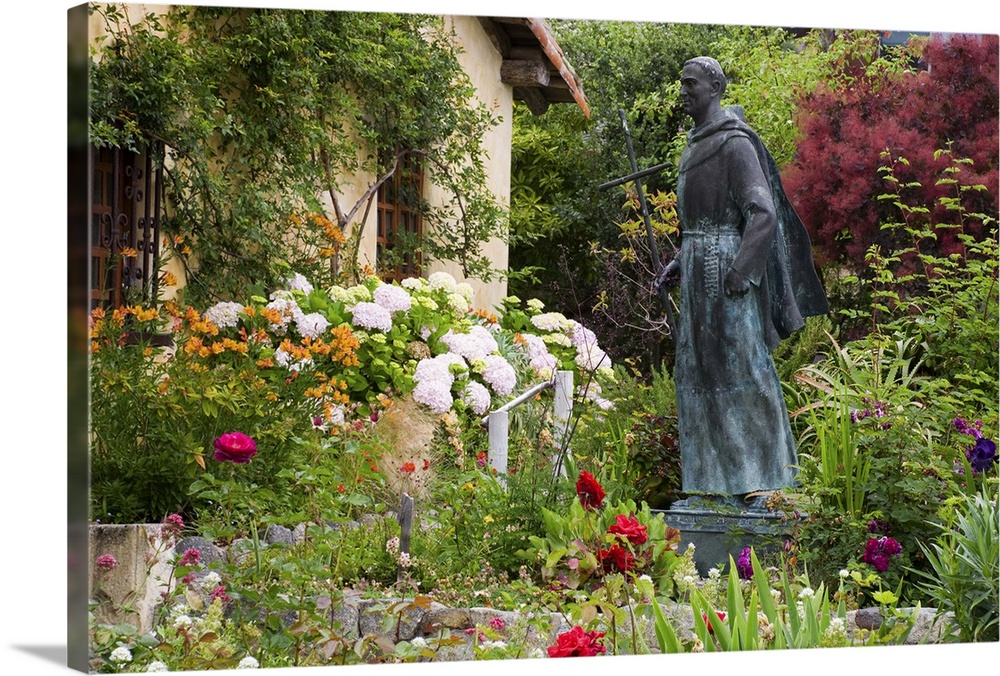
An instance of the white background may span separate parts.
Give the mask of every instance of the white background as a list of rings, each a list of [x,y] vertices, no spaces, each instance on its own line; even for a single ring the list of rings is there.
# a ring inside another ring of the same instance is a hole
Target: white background
[[[7,244],[0,272],[5,292],[0,308],[0,344],[3,427],[0,473],[4,477],[3,508],[0,512],[0,606],[4,631],[0,635],[0,662],[4,674],[51,674],[65,671],[66,525],[66,239],[65,234],[66,10],[73,5],[43,0],[21,0],[3,9],[2,177],[3,231]],[[715,23],[960,32],[999,32],[996,12],[967,13],[971,3],[925,2],[892,3],[851,0],[821,3],[798,3],[781,10],[749,2],[677,3],[640,1],[595,3],[563,0],[462,2],[455,0],[321,0],[242,2],[216,0],[215,5],[254,5],[316,9],[354,9],[467,14]],[[980,669],[998,660],[1000,644],[773,653],[597,659],[388,667],[348,667],[348,672],[369,673],[456,675],[470,669],[494,675],[508,669],[600,674],[613,671],[715,673],[723,670],[745,674],[784,668],[846,675],[858,669],[921,674]],[[305,673],[334,673],[332,668],[316,668]],[[302,672],[282,668],[267,673],[290,674]]]

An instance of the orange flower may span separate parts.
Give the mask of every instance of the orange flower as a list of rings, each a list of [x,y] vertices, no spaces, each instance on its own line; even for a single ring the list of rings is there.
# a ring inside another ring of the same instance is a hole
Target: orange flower
[[[337,491],[340,493],[344,493],[347,491],[346,490],[345,486],[341,483],[339,483],[337,487]]]
[[[124,247],[121,251],[121,256],[126,257],[135,257],[138,253],[136,249],[131,247]]]
[[[413,462],[407,462],[402,465],[399,469],[399,471],[405,473],[413,473],[416,469]]]
[[[161,275],[161,281],[164,286],[176,286],[178,282],[177,278],[172,272],[166,271]]]

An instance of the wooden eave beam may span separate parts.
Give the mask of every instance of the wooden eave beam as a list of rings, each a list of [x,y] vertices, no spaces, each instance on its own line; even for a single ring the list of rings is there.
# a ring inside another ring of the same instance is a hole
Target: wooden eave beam
[[[514,89],[514,97],[524,101],[530,112],[535,115],[542,115],[547,111],[549,104],[540,88],[536,87],[518,87]]]
[[[550,76],[547,62],[542,60],[515,60],[507,59],[502,62],[500,72],[502,82],[517,87],[547,87],[550,83]]]

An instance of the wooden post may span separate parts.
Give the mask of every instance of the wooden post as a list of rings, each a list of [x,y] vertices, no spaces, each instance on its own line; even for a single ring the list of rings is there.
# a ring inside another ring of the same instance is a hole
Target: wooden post
[[[574,379],[572,371],[561,371],[556,372],[553,416],[554,420],[554,436],[557,447],[560,449],[559,458],[563,457],[568,451],[568,442],[569,426],[572,412]],[[558,464],[557,468],[559,475],[565,476],[565,464],[557,460]]]
[[[413,515],[413,506],[414,502],[412,497],[404,492],[402,497],[397,520],[400,525],[400,554],[404,553],[409,554]],[[402,581],[404,570],[402,566],[397,566],[397,582]]]
[[[506,486],[506,479],[508,460],[508,446],[509,414],[507,410],[501,410],[490,413],[488,417],[488,434],[489,444],[488,461],[490,466],[496,470],[496,474],[501,483]]]

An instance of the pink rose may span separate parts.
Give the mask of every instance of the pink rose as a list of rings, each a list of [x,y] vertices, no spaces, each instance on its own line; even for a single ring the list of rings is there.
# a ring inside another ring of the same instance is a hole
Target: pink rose
[[[257,454],[256,442],[247,435],[240,432],[229,432],[218,437],[214,442],[215,451],[214,458],[220,462],[232,462],[236,464],[245,464],[250,462],[251,458]]]

